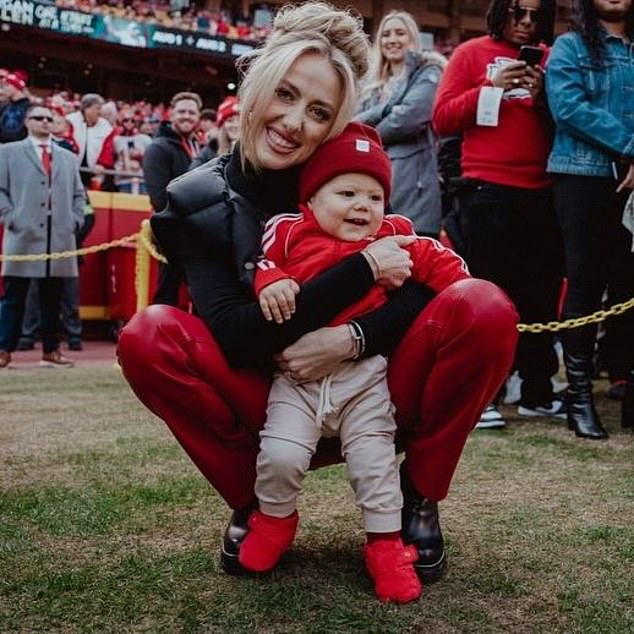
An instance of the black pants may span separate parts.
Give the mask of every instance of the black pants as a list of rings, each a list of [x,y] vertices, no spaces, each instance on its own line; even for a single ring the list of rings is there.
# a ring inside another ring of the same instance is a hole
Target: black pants
[[[82,330],[82,324],[79,314],[79,277],[69,277],[63,279],[63,287],[61,301],[61,320],[63,328],[69,341],[81,342]],[[41,322],[39,299],[39,280],[35,279],[31,282],[27,295],[20,339],[32,343],[40,336]]]
[[[15,350],[20,335],[26,300],[31,278],[5,276],[3,280],[4,290],[4,296],[0,305],[0,350],[11,352]],[[39,279],[39,300],[41,312],[41,326],[43,353],[53,352],[59,348],[60,305],[64,278],[50,277]]]
[[[600,308],[603,295],[607,289],[607,305],[625,301],[634,296],[634,255],[632,251],[632,235],[622,224],[622,215],[629,192],[616,193],[617,182],[610,178],[579,176],[558,176],[555,185],[555,197],[557,213],[562,230],[564,242],[568,291],[564,311],[565,317],[576,317],[592,313]],[[606,334],[604,351],[611,379],[625,378],[629,369],[634,367],[634,310],[630,310],[619,316],[608,318],[605,323]],[[596,326],[589,326],[588,333],[596,333]]]
[[[494,282],[504,290],[515,304],[522,322],[527,323],[551,321],[555,319],[563,272],[563,261],[560,231],[555,214],[551,189],[533,190],[503,186],[481,181],[469,180],[462,189],[461,198],[465,244],[465,258],[473,275]],[[551,379],[559,367],[553,344],[553,335],[547,332],[541,334],[521,333],[514,363],[523,381],[521,401],[524,406],[535,406],[550,403],[553,398]]]

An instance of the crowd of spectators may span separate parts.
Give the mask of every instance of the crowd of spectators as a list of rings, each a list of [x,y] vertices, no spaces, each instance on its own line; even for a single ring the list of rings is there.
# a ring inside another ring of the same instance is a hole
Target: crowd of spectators
[[[213,36],[220,36],[233,39],[259,41],[264,39],[270,30],[270,11],[265,8],[256,10],[252,15],[234,16],[223,10],[211,10],[199,7],[187,0],[55,0],[55,6],[114,17],[157,24],[167,28],[173,28],[204,33]]]

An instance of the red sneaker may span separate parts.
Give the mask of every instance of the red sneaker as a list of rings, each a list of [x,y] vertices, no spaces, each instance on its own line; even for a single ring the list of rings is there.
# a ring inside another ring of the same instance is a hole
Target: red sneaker
[[[248,520],[249,532],[240,546],[239,555],[239,562],[246,569],[257,572],[265,572],[273,569],[290,546],[294,538],[298,524],[298,515],[296,511],[287,518],[279,518],[264,514],[256,510],[251,515]]]
[[[364,552],[366,566],[370,576],[374,580],[376,594],[379,600],[384,602],[391,601],[398,603],[405,603],[413,601],[419,598],[422,592],[422,586],[413,566],[418,557],[417,549],[411,545],[405,546],[401,539],[395,540],[380,539],[365,545]]]

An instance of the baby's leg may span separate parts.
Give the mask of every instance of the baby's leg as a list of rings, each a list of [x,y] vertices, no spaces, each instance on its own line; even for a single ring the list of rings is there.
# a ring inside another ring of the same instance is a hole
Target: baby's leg
[[[347,405],[342,413],[341,432],[342,450],[347,463],[349,479],[354,490],[357,504],[362,510],[367,539],[364,551],[367,569],[375,584],[375,590],[379,600],[403,603],[417,599],[421,593],[421,586],[413,566],[417,556],[415,549],[404,545],[400,537],[402,498],[395,452],[394,437],[396,427],[385,375],[386,363],[381,357],[375,357],[364,362],[374,373],[375,379],[366,384],[353,387],[357,394]]]
[[[260,452],[257,459],[257,474],[255,488],[259,509],[253,513],[249,520],[249,532],[240,549],[240,562],[246,569],[263,572],[272,569],[292,543],[298,523],[296,503],[304,477],[321,434],[315,420],[314,406],[310,401],[305,390],[284,376],[279,376],[274,380],[269,399],[266,424],[260,434]]]

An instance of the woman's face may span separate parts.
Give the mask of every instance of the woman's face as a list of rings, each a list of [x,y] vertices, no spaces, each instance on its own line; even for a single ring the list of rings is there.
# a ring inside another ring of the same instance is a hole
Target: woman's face
[[[409,33],[404,24],[399,18],[390,18],[385,23],[380,35],[381,52],[386,62],[390,63],[401,63],[412,44]]]
[[[330,131],[343,96],[341,80],[329,61],[317,53],[305,53],[294,62],[278,86],[255,134],[254,148],[258,162],[264,168],[279,170],[288,168],[306,161],[324,140]]]

